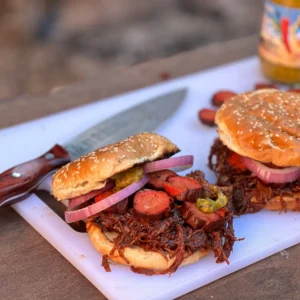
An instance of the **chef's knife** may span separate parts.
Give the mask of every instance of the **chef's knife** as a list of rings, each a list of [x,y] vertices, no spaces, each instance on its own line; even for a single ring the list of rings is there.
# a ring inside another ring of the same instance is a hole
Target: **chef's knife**
[[[135,106],[97,124],[74,138],[63,145],[56,145],[43,155],[37,158],[14,167],[0,174],[0,207],[10,205],[25,199],[29,192],[36,188],[45,178],[56,171],[57,169],[80,156],[103,146],[114,143],[131,135],[142,132],[150,132],[154,130],[176,111],[185,98],[186,93],[186,89],[180,89],[160,96]]]

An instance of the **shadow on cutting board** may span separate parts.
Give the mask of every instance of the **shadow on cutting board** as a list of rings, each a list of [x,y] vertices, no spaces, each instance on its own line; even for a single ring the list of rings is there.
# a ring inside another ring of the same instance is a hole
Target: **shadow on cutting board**
[[[60,202],[56,200],[53,196],[48,193],[50,192],[42,191],[36,191],[35,194],[47,205],[63,220],[65,221],[64,217],[64,213],[66,209],[66,206]],[[73,229],[78,232],[86,232],[86,228],[85,223],[86,222],[80,221],[79,222],[71,223],[70,224],[66,223],[68,225]]]

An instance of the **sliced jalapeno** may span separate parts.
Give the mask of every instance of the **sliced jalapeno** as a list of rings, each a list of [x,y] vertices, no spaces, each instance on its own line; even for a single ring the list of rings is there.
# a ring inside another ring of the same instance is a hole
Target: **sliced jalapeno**
[[[142,179],[143,175],[143,169],[140,167],[137,167],[130,169],[115,175],[111,178],[115,180],[115,186],[117,190],[120,189],[124,188]]]
[[[228,201],[227,197],[220,191],[218,189],[218,194],[217,192],[218,198],[215,200],[214,200],[207,198],[203,198],[197,199],[196,205],[198,209],[199,209],[203,212],[208,213],[212,213],[223,207],[227,205]]]

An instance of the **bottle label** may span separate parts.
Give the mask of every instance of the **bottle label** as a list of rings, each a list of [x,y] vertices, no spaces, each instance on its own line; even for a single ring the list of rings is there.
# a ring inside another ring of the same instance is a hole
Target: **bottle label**
[[[259,52],[261,56],[270,62],[275,63],[273,64],[294,68],[300,67],[300,9],[291,8],[276,4],[270,0],[266,0],[265,9],[260,36]]]

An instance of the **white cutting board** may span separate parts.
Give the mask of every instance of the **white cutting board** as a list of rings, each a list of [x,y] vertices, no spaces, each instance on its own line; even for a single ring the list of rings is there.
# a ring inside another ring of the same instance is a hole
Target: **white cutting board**
[[[245,241],[237,242],[230,258],[230,265],[213,263],[215,258],[211,255],[192,265],[181,268],[170,277],[166,275],[149,277],[132,273],[127,267],[112,265],[112,273],[106,273],[101,266],[101,255],[94,250],[86,233],[76,233],[36,196],[32,195],[26,200],[13,206],[17,212],[25,219],[109,299],[170,299],[186,293],[293,245],[300,241],[300,221],[298,213],[284,213],[280,215],[276,212],[261,212],[254,215],[249,215],[236,219],[234,223],[237,237],[246,237]],[[210,181],[214,181],[214,176],[207,168],[207,159],[210,147],[216,135],[216,128],[209,128],[203,125],[198,121],[197,112],[200,108],[210,106],[211,95],[219,89],[231,89],[237,92],[241,92],[253,89],[254,82],[263,81],[257,58],[253,57],[245,60],[167,82],[122,95],[23,124],[0,131],[0,157],[6,157],[0,163],[0,173],[13,165],[38,156],[43,153],[56,143],[62,143],[70,137],[79,133],[92,125],[113,115],[118,112],[147,100],[152,97],[185,86],[189,88],[188,94],[185,102],[172,118],[167,121],[158,131],[169,138],[182,149],[182,154],[192,154],[196,157],[193,169],[200,169],[204,171]]]

